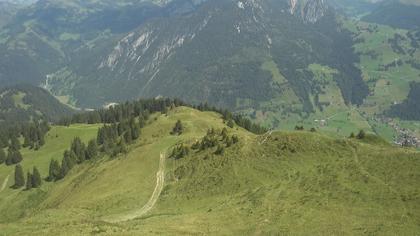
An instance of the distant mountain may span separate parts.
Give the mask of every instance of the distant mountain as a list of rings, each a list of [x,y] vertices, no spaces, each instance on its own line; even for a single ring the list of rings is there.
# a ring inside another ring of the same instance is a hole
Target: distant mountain
[[[11,123],[20,121],[24,122],[32,120],[45,119],[49,121],[55,121],[64,116],[68,116],[76,111],[62,104],[45,90],[40,88],[27,85],[18,85],[0,90],[0,123],[3,122]]]
[[[307,122],[309,126],[318,126],[320,121],[333,117],[340,120],[329,127],[331,132],[348,135],[350,128],[342,126],[344,120],[357,128],[373,129],[368,121],[370,117],[382,114],[393,104],[400,103],[407,98],[409,83],[417,80],[419,59],[418,40],[415,33],[374,24],[368,24],[356,18],[348,18],[342,15],[353,16],[368,15],[387,3],[361,0],[251,0],[247,1],[221,0],[170,0],[166,1],[150,0],[42,0],[18,11],[7,26],[0,30],[0,87],[9,86],[19,83],[28,83],[46,88],[54,95],[65,97],[70,104],[82,108],[92,108],[141,97],[145,98],[161,96],[177,97],[193,103],[205,102],[242,113],[269,126],[291,129],[299,122]],[[392,91],[393,96],[383,96],[384,91]],[[355,113],[343,117],[347,110]]]
[[[8,24],[12,19],[14,15],[17,11],[19,7],[15,4],[7,2],[4,2],[0,1],[0,28]]]
[[[67,65],[80,63],[75,61],[81,55],[87,55],[92,56],[93,50],[103,46],[105,48],[110,47],[112,43],[120,38],[122,34],[128,33],[152,18],[169,16],[176,14],[184,14],[194,9],[195,5],[201,2],[185,0],[172,2],[168,1],[147,1],[143,0],[97,1],[92,0],[84,1],[73,0],[67,1],[43,0],[19,11],[7,27],[0,32],[0,81],[2,86],[6,86],[21,83],[30,83],[37,85],[45,81],[47,75],[54,72]]]
[[[46,84],[55,93],[70,94],[77,99],[79,106],[96,106],[107,102],[124,100],[136,97],[173,96],[196,102],[207,101],[213,104],[234,109],[245,107],[259,108],[260,104],[281,97],[288,91],[292,92],[298,111],[313,112],[315,103],[311,98],[322,91],[307,66],[314,63],[326,65],[339,71],[336,78],[346,103],[360,104],[368,91],[361,78],[360,71],[352,65],[358,60],[352,50],[352,38],[345,30],[341,30],[333,12],[328,8],[324,1],[317,0],[305,1],[260,1],[235,2],[227,0],[205,2],[196,10],[191,13],[160,18],[148,22],[126,35],[111,47],[95,49],[91,56],[91,63],[78,64],[73,67],[67,67],[49,76]],[[270,70],[262,68],[263,63],[273,65],[272,70],[280,71],[281,77],[274,78]]]
[[[400,0],[402,1],[394,0],[389,0],[378,3],[374,10],[368,15],[362,18],[364,21],[387,25],[398,28],[411,29],[420,29],[420,1],[416,0]]]

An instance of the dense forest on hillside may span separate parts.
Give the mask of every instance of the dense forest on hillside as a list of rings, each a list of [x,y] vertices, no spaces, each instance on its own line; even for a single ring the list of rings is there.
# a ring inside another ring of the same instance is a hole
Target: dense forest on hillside
[[[412,83],[410,87],[410,91],[408,96],[407,98],[403,103],[392,106],[388,114],[394,117],[398,117],[402,119],[409,120],[420,120],[420,83]]]
[[[412,4],[404,4],[399,1],[384,1],[383,3],[379,3],[375,10],[361,19],[364,21],[387,25],[398,28],[409,29],[420,29],[420,6]]]
[[[37,121],[35,120],[55,121],[59,120],[59,118],[73,114],[75,111],[69,107],[61,103],[47,91],[41,88],[29,85],[16,85],[16,86],[5,88],[0,91],[0,122],[12,124],[18,122]]]

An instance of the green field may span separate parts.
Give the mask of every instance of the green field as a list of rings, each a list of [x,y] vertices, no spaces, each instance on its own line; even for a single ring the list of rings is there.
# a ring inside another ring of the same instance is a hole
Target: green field
[[[361,70],[363,78],[369,87],[370,92],[362,105],[356,107],[345,103],[341,91],[334,78],[337,71],[327,66],[318,64],[310,64],[306,70],[312,73],[314,82],[318,88],[318,92],[312,92],[310,99],[314,107],[314,113],[301,113],[301,103],[273,61],[269,60],[262,64],[262,69],[271,72],[274,83],[281,84],[278,98],[259,104],[258,108],[243,110],[242,112],[251,116],[257,122],[267,126],[282,130],[292,130],[297,125],[303,125],[306,129],[315,128],[324,133],[338,137],[346,137],[352,132],[356,132],[361,129],[377,134],[392,143],[399,134],[389,123],[381,119],[391,106],[403,102],[407,97],[409,90],[410,82],[420,82],[420,70],[409,63],[420,63],[420,51],[413,48],[410,37],[408,35],[409,31],[355,20],[346,19],[342,21],[346,29],[351,31],[355,41],[354,50],[360,56],[360,61],[357,65]],[[419,121],[403,121],[393,118],[392,122],[403,128],[409,129],[412,134],[419,138]]]
[[[163,191],[150,212],[128,221],[120,221],[143,207],[148,201],[154,191],[161,153],[168,153],[176,143],[190,144],[203,137],[209,128],[220,130],[225,126],[219,114],[208,112],[201,112],[188,108],[177,108],[166,115],[154,115],[142,131],[141,139],[130,147],[130,153],[113,159],[104,158],[88,162],[73,169],[66,178],[55,183],[44,183],[41,189],[26,191],[7,189],[0,193],[0,235],[77,235],[96,234],[137,235],[270,235],[274,234],[299,235],[415,235],[420,229],[419,184],[420,155],[413,150],[395,148],[372,136],[368,136],[364,141],[331,138],[318,133],[298,132],[278,132],[268,136],[257,136],[238,128],[228,129],[229,134],[236,134],[241,139],[239,143],[227,149],[223,156],[213,154],[215,150],[195,151],[181,160],[167,159],[164,166],[165,179]],[[49,132],[46,145],[37,153],[25,151],[24,168],[37,164],[44,176],[50,157],[59,155],[74,136],[81,135],[85,141],[93,137],[97,126],[73,126],[69,128],[55,127]],[[177,120],[182,120],[186,131],[180,136],[173,136],[169,134]],[[10,172],[11,168],[0,167],[0,181]],[[28,160],[37,158],[36,163]]]

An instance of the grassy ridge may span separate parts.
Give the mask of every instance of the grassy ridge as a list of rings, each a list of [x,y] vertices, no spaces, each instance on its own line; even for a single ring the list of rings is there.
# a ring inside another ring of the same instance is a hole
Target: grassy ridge
[[[282,233],[286,234],[337,235],[366,234],[415,235],[420,229],[420,194],[418,190],[420,162],[420,154],[412,150],[395,148],[371,136],[362,142],[355,140],[339,140],[315,133],[299,132],[285,132],[273,133],[264,143],[264,137],[254,135],[241,129],[228,129],[228,133],[239,135],[240,143],[226,149],[224,156],[214,155],[214,149],[194,153],[180,160],[167,159],[165,188],[157,204],[147,216],[131,221],[112,224],[104,222],[102,218],[111,216],[117,218],[142,207],[148,200],[154,188],[159,161],[159,154],[178,143],[192,143],[203,136],[209,128],[221,129],[225,126],[218,114],[207,112],[201,112],[188,108],[178,108],[165,115],[156,115],[142,131],[142,139],[132,147],[129,154],[112,160],[104,159],[79,166],[71,172],[69,176],[47,189],[42,189],[44,195],[34,211],[26,211],[26,217],[5,222],[0,226],[7,235],[23,234],[42,235],[59,234],[63,232],[70,235],[98,233],[123,235],[142,234],[183,235],[187,234],[238,235]],[[185,132],[180,136],[171,136],[169,133],[178,119],[183,121]]]

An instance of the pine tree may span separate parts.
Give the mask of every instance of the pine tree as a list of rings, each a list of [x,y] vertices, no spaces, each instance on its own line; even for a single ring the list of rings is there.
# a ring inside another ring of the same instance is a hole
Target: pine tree
[[[229,137],[229,135],[226,139],[226,145],[227,147],[231,147],[232,145],[232,138]]]
[[[96,140],[90,140],[88,144],[87,150],[86,151],[86,155],[88,159],[93,159],[97,157],[98,153],[98,146]]]
[[[13,159],[13,164],[15,164],[20,163],[23,159],[21,154],[19,150],[17,150],[13,152],[13,157],[12,161]]]
[[[128,151],[128,149],[124,139],[120,139],[122,140],[120,141],[117,148],[119,149],[118,152],[121,153],[126,154]]]
[[[101,145],[105,143],[105,127],[101,127],[103,128],[99,128],[97,135],[97,142],[100,146]]]
[[[13,164],[13,154],[10,149],[11,148],[9,148],[7,156],[5,162],[6,166],[7,164],[8,166]]]
[[[14,136],[12,136],[11,141],[10,148],[14,150],[18,150],[22,147],[21,146],[20,142],[18,138]]]
[[[239,142],[239,139],[237,135],[233,135],[232,138],[232,143],[235,144]]]
[[[72,167],[71,161],[69,156],[67,155],[65,155],[62,160],[62,162],[60,170],[60,178],[64,178],[71,169]]]
[[[225,149],[222,145],[218,145],[217,149],[215,153],[217,155],[223,155],[225,151]]]
[[[3,149],[3,148],[0,147],[0,164],[3,164],[6,160],[6,155]]]
[[[57,160],[52,159],[50,162],[49,169],[49,175],[47,179],[49,181],[55,181],[59,179],[60,179],[61,175],[61,168]]]
[[[140,126],[136,123],[134,118],[131,118],[130,121],[130,128],[131,132],[130,130],[132,136],[132,140],[137,140],[140,136]]]
[[[11,148],[9,148],[8,153],[6,160],[6,165],[11,165],[20,163],[22,160],[23,159],[21,153],[17,150],[15,150]]]
[[[231,119],[229,119],[227,123],[227,126],[231,128],[234,128],[234,121]]]
[[[86,148],[84,143],[82,143],[81,139],[78,137],[76,137],[73,141],[71,145],[71,151],[72,151],[76,154],[77,158],[77,163],[81,163],[85,161],[86,159],[86,154],[85,152]]]
[[[221,131],[222,140],[226,140],[226,139],[228,136],[228,132],[226,128],[223,128],[222,133]]]
[[[183,132],[183,126],[181,121],[179,120],[178,120],[175,125],[175,126],[172,131],[171,134],[174,135],[181,135]]]
[[[125,142],[129,144],[132,143],[133,139],[132,129],[130,129],[132,128],[128,129],[124,135]]]
[[[364,130],[360,130],[360,131],[357,136],[358,139],[364,139],[366,135],[365,131]]]
[[[33,185],[32,187],[32,176],[30,172],[28,170],[27,174],[26,183],[26,190],[28,190],[32,189]]]
[[[42,179],[40,173],[36,167],[33,168],[32,181],[32,186],[33,188],[37,188],[41,186],[42,184]]]
[[[16,188],[20,188],[24,186],[25,184],[25,180],[23,170],[20,164],[19,164],[15,166],[15,183],[13,187]]]

